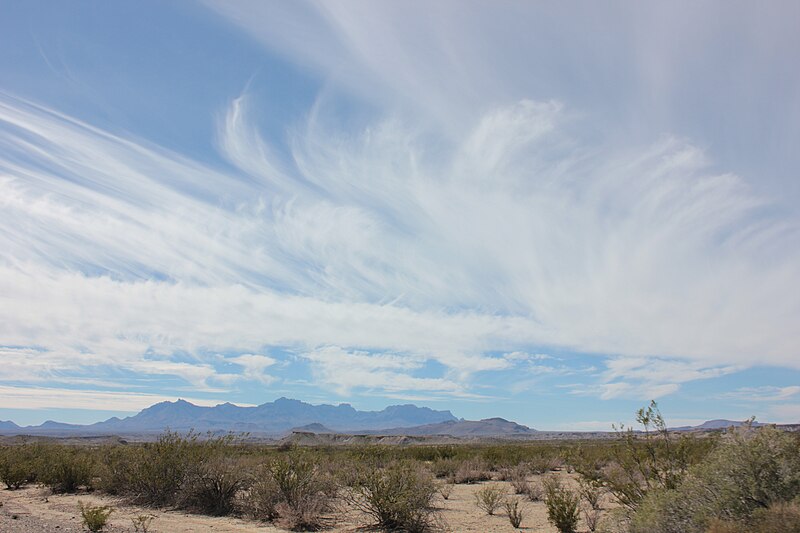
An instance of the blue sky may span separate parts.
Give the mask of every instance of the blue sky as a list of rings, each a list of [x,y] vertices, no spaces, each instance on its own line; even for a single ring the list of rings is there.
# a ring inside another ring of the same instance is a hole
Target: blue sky
[[[712,2],[567,4],[424,2],[225,2],[0,2],[0,418],[26,424],[51,419],[87,423],[179,397],[207,405],[229,401],[248,406],[287,396],[315,403],[347,402],[363,410],[412,401],[471,419],[499,415],[541,429],[608,429],[654,397],[671,423],[684,424],[716,417],[800,422],[800,179],[800,81],[797,3]]]

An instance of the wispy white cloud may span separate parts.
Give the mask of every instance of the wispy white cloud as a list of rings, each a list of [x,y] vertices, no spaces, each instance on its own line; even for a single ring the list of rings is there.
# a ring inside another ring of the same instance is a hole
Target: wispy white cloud
[[[754,361],[797,368],[799,302],[794,290],[800,264],[796,218],[775,213],[736,176],[710,171],[705,153],[685,142],[668,137],[638,150],[600,151],[571,139],[560,104],[525,101],[488,110],[454,142],[430,151],[424,138],[432,132],[390,118],[356,132],[336,130],[319,112],[292,136],[290,154],[269,147],[249,120],[246,95],[234,100],[219,127],[219,147],[236,169],[222,171],[135,139],[114,135],[42,107],[3,95],[0,99],[0,338],[11,364],[0,367],[0,379],[26,381],[109,364],[141,373],[179,375],[198,387],[215,388],[237,379],[214,369],[212,353],[261,353],[273,346],[287,346],[304,357],[322,383],[341,391],[364,385],[389,392],[420,391],[464,396],[474,373],[509,368],[512,357],[495,357],[490,352],[520,353],[537,345],[640,357],[612,359],[602,387],[604,398],[630,394],[664,395],[684,381],[722,375]],[[240,359],[243,370],[269,382],[267,359]],[[419,372],[431,360],[444,369],[435,375]],[[682,358],[682,362],[642,358],[643,353]]]
[[[605,400],[622,397],[642,400],[655,399],[675,393],[683,383],[698,380],[709,379],[740,371],[742,367],[732,365],[722,366],[709,366],[703,362],[674,359],[670,360],[652,357],[615,357],[605,360],[606,370],[600,373],[598,381],[588,385],[570,385],[571,393],[581,395],[596,395]]]
[[[747,387],[739,388],[733,391],[722,393],[717,397],[727,400],[736,400],[746,402],[770,402],[787,401],[800,394],[800,386],[794,385],[792,386],[779,387],[773,386]]]

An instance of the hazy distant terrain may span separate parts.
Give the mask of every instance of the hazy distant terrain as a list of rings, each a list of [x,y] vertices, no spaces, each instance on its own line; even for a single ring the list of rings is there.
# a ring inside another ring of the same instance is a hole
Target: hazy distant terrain
[[[145,437],[157,435],[167,430],[183,432],[193,430],[200,433],[213,432],[248,433],[253,438],[263,440],[293,439],[299,443],[331,443],[378,442],[375,437],[419,437],[417,441],[442,442],[444,436],[465,440],[501,437],[507,439],[542,440],[598,438],[614,436],[614,431],[571,432],[567,431],[541,431],[498,417],[474,421],[456,418],[450,411],[432,409],[411,404],[389,406],[379,411],[360,411],[348,404],[330,405],[314,405],[294,399],[281,398],[255,407],[241,407],[228,403],[210,407],[198,406],[184,400],[161,402],[147,408],[135,415],[121,419],[115,417],[89,425],[66,424],[50,420],[37,426],[21,427],[10,421],[0,421],[0,435],[17,435],[69,437],[116,435]],[[672,431],[710,431],[742,426],[746,422],[716,419],[697,426],[675,427]],[[397,439],[387,438],[384,443],[402,442]]]

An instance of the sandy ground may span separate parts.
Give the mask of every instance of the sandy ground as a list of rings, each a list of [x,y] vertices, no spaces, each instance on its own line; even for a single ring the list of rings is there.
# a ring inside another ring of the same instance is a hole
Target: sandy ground
[[[273,532],[286,531],[271,524],[230,517],[218,518],[175,511],[155,510],[133,506],[115,498],[94,494],[53,495],[46,488],[28,487],[16,491],[0,490],[0,533],[55,533],[84,531],[79,510],[79,503],[111,506],[114,510],[105,531],[112,533],[135,532],[131,519],[141,515],[154,515],[148,531],[160,533],[220,532]],[[471,485],[455,485],[447,501],[437,496],[441,530],[456,532],[505,532],[524,531],[548,533],[558,533],[548,522],[544,503],[522,500],[524,516],[520,530],[511,526],[504,509],[500,509],[491,517],[476,506],[475,494],[485,483]],[[358,532],[371,531],[367,517],[352,509],[340,508],[328,518],[330,532]],[[508,494],[514,494],[510,483],[493,481],[506,488]],[[566,483],[573,484],[574,480],[565,473],[559,473]],[[581,524],[582,531],[588,530]]]

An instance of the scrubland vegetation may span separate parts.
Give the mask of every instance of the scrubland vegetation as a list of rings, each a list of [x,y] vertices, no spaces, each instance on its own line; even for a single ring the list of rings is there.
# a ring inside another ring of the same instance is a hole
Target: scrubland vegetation
[[[553,527],[563,533],[586,531],[646,533],[775,533],[800,531],[800,452],[798,435],[773,428],[747,428],[701,436],[671,434],[654,404],[637,414],[643,431],[620,430],[616,440],[408,446],[311,447],[244,445],[231,436],[164,433],[156,442],[95,447],[52,444],[22,444],[0,448],[0,478],[9,491],[34,483],[58,492],[94,491],[144,506],[179,509],[208,515],[235,515],[268,522],[289,530],[316,530],[332,527],[343,510],[359,510],[365,525],[387,530],[418,532],[449,528],[440,513],[455,484],[476,484],[473,505],[487,515],[504,516],[513,527],[523,527],[530,510],[540,505]],[[86,527],[100,532],[112,508],[82,508]],[[137,531],[146,529],[146,524],[135,524]]]

